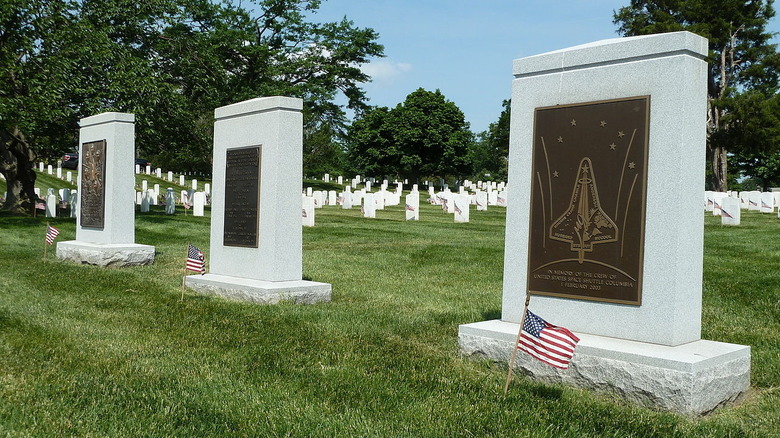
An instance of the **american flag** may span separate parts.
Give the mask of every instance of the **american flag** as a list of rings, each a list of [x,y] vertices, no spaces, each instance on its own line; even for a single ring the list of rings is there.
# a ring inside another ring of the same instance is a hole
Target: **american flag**
[[[721,215],[726,217],[730,219],[734,219],[734,217],[730,214],[729,214],[727,210],[723,209],[721,209]]]
[[[526,316],[520,338],[517,345],[518,349],[526,352],[533,357],[552,366],[563,369],[567,369],[577,343],[579,342],[579,338],[567,329],[550,324],[527,309]]]
[[[457,203],[454,203],[453,206],[454,206],[454,210],[457,214],[462,215],[463,213],[461,209],[459,207]]]
[[[47,225],[46,242],[50,245],[52,245],[55,239],[59,233],[59,230],[49,225]]]
[[[774,207],[770,207],[764,200],[761,200],[762,208],[769,209],[769,208],[773,208]]]
[[[186,192],[185,191],[182,195],[182,202],[185,209],[189,209],[193,206],[192,205],[189,198],[189,194]]]
[[[194,246],[190,244],[188,247],[188,253],[186,261],[186,270],[197,272],[201,274],[205,274],[205,255],[201,250]]]
[[[405,204],[405,209],[408,211],[415,211],[415,209],[412,205],[408,204]]]
[[[302,216],[303,218],[307,218],[307,214],[306,209],[302,209]]]

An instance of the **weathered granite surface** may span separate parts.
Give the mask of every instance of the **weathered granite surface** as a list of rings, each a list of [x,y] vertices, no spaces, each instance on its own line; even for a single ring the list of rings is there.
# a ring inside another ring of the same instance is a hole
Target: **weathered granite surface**
[[[701,340],[674,347],[577,333],[581,340],[568,370],[561,370],[547,365],[525,354],[517,354],[516,372],[544,382],[566,384],[615,394],[642,405],[689,415],[702,415],[736,399],[750,388],[750,347],[711,341]],[[459,326],[459,345],[463,354],[508,362],[519,325],[497,320]]]
[[[190,275],[185,278],[185,286],[203,294],[220,296],[231,300],[252,302],[262,304],[276,304],[282,301],[290,301],[297,304],[312,304],[320,302],[329,302],[331,298],[331,284],[303,280],[283,281],[266,281],[215,274],[206,274],[204,275]]]
[[[106,267],[121,267],[147,265],[154,262],[155,254],[155,247],[150,245],[134,244],[127,243],[123,244],[103,244],[75,241],[58,242],[56,252],[57,258],[78,263],[94,265]]]

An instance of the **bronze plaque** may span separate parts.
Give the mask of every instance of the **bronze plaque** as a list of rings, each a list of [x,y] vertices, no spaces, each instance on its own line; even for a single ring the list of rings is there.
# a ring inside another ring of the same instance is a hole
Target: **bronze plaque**
[[[261,162],[261,145],[248,147],[228,149],[226,153],[224,223],[223,246],[251,247],[257,248],[259,243],[260,168]]]
[[[535,111],[529,247],[528,290],[532,294],[640,305],[641,299],[646,195],[649,115],[649,96],[619,100],[540,108]]]
[[[106,140],[102,140],[82,144],[80,157],[81,163],[81,174],[80,213],[80,227],[103,228],[105,213],[105,184],[106,162]]]

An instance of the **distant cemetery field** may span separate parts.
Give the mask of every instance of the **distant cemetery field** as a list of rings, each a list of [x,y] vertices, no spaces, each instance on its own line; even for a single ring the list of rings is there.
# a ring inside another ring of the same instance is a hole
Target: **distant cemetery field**
[[[780,428],[780,285],[780,220],[777,215],[744,211],[740,227],[722,227],[719,217],[704,212],[705,244],[702,338],[752,346],[751,392],[739,403],[703,418],[691,419],[642,408],[609,396],[569,387],[542,385],[518,376],[505,397],[502,392],[508,365],[460,356],[457,342],[458,324],[500,317],[503,267],[505,208],[472,211],[470,222],[460,224],[421,197],[419,221],[405,221],[403,204],[376,211],[376,219],[361,218],[359,208],[346,210],[330,205],[317,210],[316,226],[303,228],[303,278],[333,284],[332,302],[305,306],[286,305],[262,306],[200,296],[188,291],[181,302],[181,285],[188,242],[209,253],[209,208],[204,217],[165,214],[161,207],[135,216],[137,242],[156,246],[155,264],[121,269],[109,269],[58,261],[50,249],[47,262],[43,257],[46,218],[0,216],[0,436],[322,436],[532,436],[595,437],[774,436]],[[75,218],[49,218],[60,231],[59,242],[75,238]]]

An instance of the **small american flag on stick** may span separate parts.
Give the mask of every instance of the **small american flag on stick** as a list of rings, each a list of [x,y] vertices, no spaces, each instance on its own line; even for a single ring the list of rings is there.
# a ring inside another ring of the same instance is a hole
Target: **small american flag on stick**
[[[59,230],[54,227],[47,225],[46,242],[50,245],[52,245],[55,239],[58,235],[59,234]]]
[[[517,344],[518,349],[527,353],[533,357],[552,366],[563,369],[567,369],[573,355],[576,346],[580,339],[567,329],[550,324],[527,309],[526,315],[521,334]]]
[[[197,272],[201,274],[205,274],[205,255],[200,249],[190,244],[188,246],[188,252],[185,266],[186,270]]]

